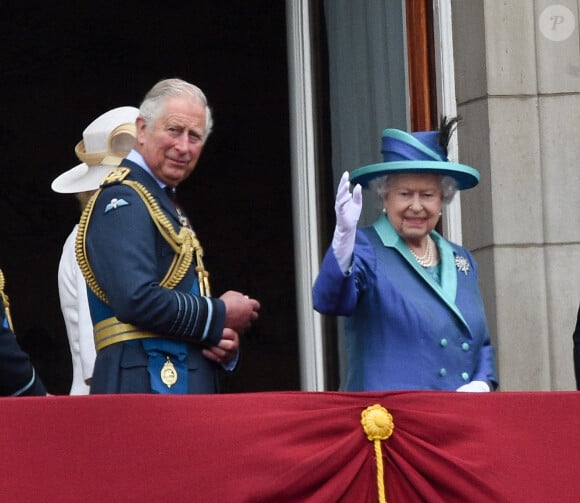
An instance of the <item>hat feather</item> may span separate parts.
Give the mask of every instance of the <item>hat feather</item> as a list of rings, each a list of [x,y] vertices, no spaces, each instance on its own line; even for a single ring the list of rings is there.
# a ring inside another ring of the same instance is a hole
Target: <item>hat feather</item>
[[[446,158],[448,155],[448,147],[451,137],[455,131],[459,123],[462,119],[462,116],[451,117],[441,116],[440,124],[439,129],[439,143],[445,153]]]

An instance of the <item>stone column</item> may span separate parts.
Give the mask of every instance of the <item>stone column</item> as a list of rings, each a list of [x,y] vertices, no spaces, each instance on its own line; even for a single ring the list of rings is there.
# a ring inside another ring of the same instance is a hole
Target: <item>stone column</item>
[[[479,169],[482,178],[479,186],[462,194],[462,218],[464,245],[473,251],[479,264],[482,289],[492,336],[498,352],[497,360],[502,390],[567,390],[575,388],[572,358],[572,337],[580,296],[580,142],[577,137],[580,130],[580,59],[578,37],[578,1],[560,0],[556,3],[545,0],[452,0],[452,6],[458,111],[464,119],[459,131],[459,161]]]

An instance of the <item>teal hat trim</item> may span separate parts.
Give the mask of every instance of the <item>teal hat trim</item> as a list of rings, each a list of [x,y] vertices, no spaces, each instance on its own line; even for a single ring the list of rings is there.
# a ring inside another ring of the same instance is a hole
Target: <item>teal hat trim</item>
[[[418,173],[435,174],[453,177],[457,182],[459,191],[471,188],[477,185],[480,180],[479,172],[475,169],[469,166],[456,163],[441,161],[409,160],[407,161],[399,161],[378,163],[358,168],[352,171],[350,177],[351,184],[359,184],[364,188],[368,188],[369,182],[373,179],[390,174],[401,173]]]

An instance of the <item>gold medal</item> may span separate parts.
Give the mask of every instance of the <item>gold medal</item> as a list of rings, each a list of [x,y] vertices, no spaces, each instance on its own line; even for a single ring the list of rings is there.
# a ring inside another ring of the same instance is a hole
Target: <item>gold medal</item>
[[[173,364],[168,356],[166,356],[166,361],[163,366],[160,373],[162,382],[169,388],[177,382],[178,377],[177,372]]]

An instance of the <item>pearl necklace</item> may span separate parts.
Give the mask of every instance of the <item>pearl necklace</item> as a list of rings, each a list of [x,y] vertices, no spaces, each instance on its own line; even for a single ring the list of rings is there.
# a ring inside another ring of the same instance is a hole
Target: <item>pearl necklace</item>
[[[434,260],[434,243],[430,236],[427,236],[427,245],[426,250],[424,255],[420,257],[409,247],[409,250],[414,257],[417,261],[422,267],[432,267]]]

